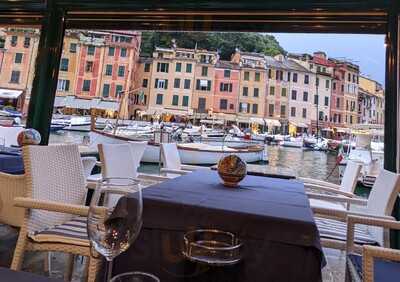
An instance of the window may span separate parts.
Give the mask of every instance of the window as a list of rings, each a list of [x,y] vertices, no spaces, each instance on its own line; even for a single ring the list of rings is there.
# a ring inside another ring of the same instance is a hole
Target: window
[[[142,83],[142,87],[147,88],[148,86],[148,79],[143,79]]]
[[[69,61],[67,58],[62,58],[60,64],[60,70],[63,71],[68,71],[68,67]]]
[[[269,104],[268,107],[268,115],[269,117],[273,117],[274,115],[274,104]]]
[[[308,109],[304,108],[302,110],[302,117],[305,118],[307,117],[307,110]]]
[[[95,46],[88,46],[87,49],[87,54],[90,55],[94,55],[95,51]]]
[[[122,85],[116,85],[115,97],[120,97],[122,94],[122,87],[123,89]]]
[[[120,56],[122,57],[126,57],[127,55],[127,49],[125,48],[121,48],[121,51]]]
[[[324,104],[325,106],[329,106],[329,97],[324,97]]]
[[[259,88],[254,88],[253,96],[255,97],[259,97]]]
[[[244,79],[245,81],[249,81],[249,77],[250,73],[247,71],[245,71],[244,74]]]
[[[190,79],[185,79],[184,82],[184,89],[190,89],[191,81]]]
[[[178,106],[179,100],[179,96],[177,95],[173,95],[172,101],[172,105],[174,106]]]
[[[351,79],[351,75],[352,74],[348,73],[348,80],[350,83]]]
[[[272,70],[270,69],[268,69],[268,78],[271,79],[272,77]]]
[[[187,107],[188,107],[189,101],[189,96],[183,96],[182,105],[182,106]]]
[[[112,68],[113,68],[111,64],[107,64],[106,66],[105,73],[106,76],[111,76],[112,74]]]
[[[175,78],[174,81],[174,88],[180,88],[180,79],[179,78]]]
[[[162,89],[168,89],[168,80],[161,79],[157,79],[156,77],[155,82],[155,88]]]
[[[202,75],[203,76],[207,76],[208,74],[208,67],[204,66],[202,66],[201,76]]]
[[[318,95],[314,95],[314,103],[316,106],[319,102],[319,98]]]
[[[280,115],[282,119],[283,118],[286,116],[286,105],[281,105]]]
[[[70,82],[69,80],[59,79],[58,80],[57,87],[57,91],[69,91],[69,86]]]
[[[105,84],[104,83],[103,88],[102,96],[106,98],[107,97],[109,97],[110,87],[110,85],[109,84]]]
[[[197,79],[196,82],[196,90],[209,91],[211,90],[211,80],[209,80]]]
[[[260,81],[260,74],[261,73],[257,72],[255,74],[255,81],[258,81],[256,82]]]
[[[191,73],[192,71],[192,64],[187,63],[186,66],[186,73]]]
[[[293,82],[297,83],[298,79],[298,74],[297,73],[293,73]]]
[[[226,78],[230,78],[231,72],[230,70],[224,70],[224,77]]]
[[[232,83],[220,83],[220,91],[223,92],[232,92]]]
[[[340,108],[340,98],[336,98],[336,108]]]
[[[76,53],[77,49],[77,44],[75,43],[70,43],[69,50],[70,53]]]
[[[305,75],[304,78],[304,84],[309,84],[309,75]]]
[[[328,80],[326,80],[326,88],[329,89],[330,85],[330,81]]]
[[[31,38],[29,37],[25,37],[24,40],[24,48],[29,48],[30,46]]]
[[[20,71],[12,71],[11,76],[10,83],[14,83],[18,84],[20,79]]]
[[[281,92],[281,96],[284,97],[286,97],[287,93],[287,89],[286,88],[282,88]]]
[[[157,94],[156,99],[156,104],[158,105],[162,105],[163,103],[163,95],[161,94]]]
[[[295,117],[296,115],[296,108],[295,107],[291,107],[291,117]]]
[[[17,45],[18,40],[18,36],[13,35],[11,38],[11,46],[14,47]]]
[[[114,56],[115,54],[115,47],[109,47],[108,50],[108,56]],[[147,65],[146,63],[145,66]]]
[[[252,112],[253,114],[257,114],[258,112],[258,104],[253,104],[252,107]]]
[[[85,71],[88,72],[92,72],[93,70],[93,62],[91,61],[87,61],[85,67]]]
[[[22,61],[23,54],[21,53],[16,53],[15,56],[15,62],[16,64],[20,64]]]
[[[270,90],[269,93],[270,95],[274,95],[276,93],[274,93],[275,91],[275,87],[274,86],[270,86]]]
[[[350,101],[346,100],[346,110],[349,110],[349,102]]]
[[[296,100],[297,98],[297,91],[296,90],[292,90],[292,95],[291,96],[292,100]]]
[[[248,87],[243,87],[243,96],[248,96]]]
[[[176,63],[176,72],[181,72],[182,64],[180,63]]]
[[[144,72],[150,72],[150,64],[149,63],[145,63],[144,68]]]
[[[303,92],[303,101],[307,102],[308,100],[308,92]]]
[[[333,82],[332,86],[334,91],[335,89],[336,91],[336,82]]]
[[[276,80],[280,80],[280,72],[282,71],[276,70],[276,78],[275,76]]]
[[[344,92],[344,85],[342,83],[341,88],[341,92]]]
[[[220,109],[226,110],[227,108],[227,100],[225,99],[221,99],[220,102]]]
[[[198,108],[199,112],[204,112],[206,107],[206,98],[200,97],[199,96],[198,103]]]
[[[157,72],[161,72],[168,73],[169,64],[167,63],[157,63]]]
[[[229,108],[230,110],[234,110],[234,104],[230,103],[232,104],[229,104]]]
[[[82,92],[83,91],[90,91],[91,81],[89,80],[83,80]]]
[[[322,121],[324,116],[324,115],[323,111],[319,111],[319,115],[317,116],[319,116],[319,120]]]
[[[316,86],[319,86],[319,78],[317,76],[316,81]]]
[[[118,71],[118,76],[120,77],[124,77],[125,75],[125,66],[119,66]]]
[[[5,39],[0,37],[0,48],[3,49],[5,48]]]
[[[288,72],[287,77],[287,81],[290,82],[291,76],[291,72]]]

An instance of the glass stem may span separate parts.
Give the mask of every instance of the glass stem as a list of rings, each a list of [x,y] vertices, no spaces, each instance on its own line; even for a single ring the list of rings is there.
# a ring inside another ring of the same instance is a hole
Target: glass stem
[[[107,268],[106,271],[106,277],[105,275],[106,280],[104,281],[109,282],[111,280],[112,276],[113,260],[108,261],[107,259],[106,264],[107,264],[106,267]]]

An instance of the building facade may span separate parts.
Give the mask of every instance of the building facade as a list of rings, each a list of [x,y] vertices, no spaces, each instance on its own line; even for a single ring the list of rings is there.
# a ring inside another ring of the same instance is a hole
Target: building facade
[[[358,111],[358,124],[384,124],[384,93],[382,85],[375,81],[367,77],[359,76]]]
[[[240,76],[240,72],[239,65],[228,61],[219,60],[215,67],[214,88],[214,102],[212,112],[218,113],[231,114],[235,115],[238,111],[239,85]]]

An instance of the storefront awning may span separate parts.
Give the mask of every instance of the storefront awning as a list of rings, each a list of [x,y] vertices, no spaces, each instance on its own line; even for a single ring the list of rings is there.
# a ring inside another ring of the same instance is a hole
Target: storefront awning
[[[205,124],[219,124],[221,125],[225,123],[221,120],[200,120],[200,123]]]
[[[263,118],[256,117],[252,117],[248,120],[252,123],[255,123],[261,125],[265,125],[265,122]]]
[[[0,98],[7,99],[18,99],[19,97],[23,92],[22,90],[15,90],[0,88]]]
[[[281,124],[278,120],[272,119],[264,119],[266,124],[269,126],[271,126],[280,127],[281,125]]]
[[[291,122],[289,123],[296,127],[303,128],[308,128],[308,125],[304,123],[298,122],[294,123],[296,122]]]

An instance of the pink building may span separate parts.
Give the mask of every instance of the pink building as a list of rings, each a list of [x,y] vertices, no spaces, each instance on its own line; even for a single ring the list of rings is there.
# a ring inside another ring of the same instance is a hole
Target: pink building
[[[215,72],[214,95],[213,112],[234,114],[237,112],[239,91],[239,81],[240,73],[239,66],[235,64],[225,61],[219,61],[216,65]]]

